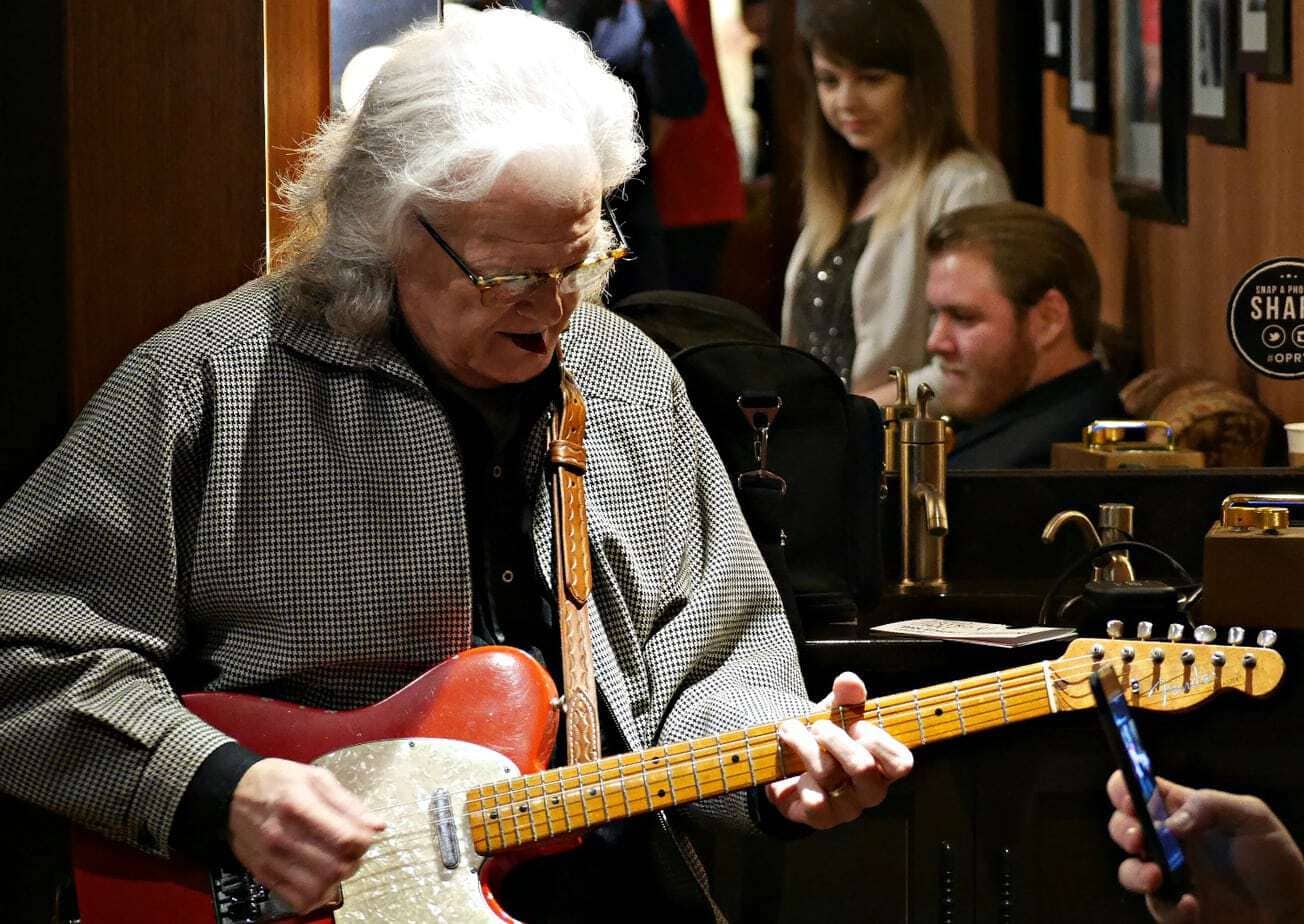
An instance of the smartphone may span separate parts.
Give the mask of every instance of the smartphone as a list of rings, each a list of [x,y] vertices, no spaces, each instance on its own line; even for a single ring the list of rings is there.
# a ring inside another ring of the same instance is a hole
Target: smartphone
[[[1105,665],[1089,677],[1090,684],[1095,697],[1105,733],[1126,784],[1133,804],[1138,809],[1138,821],[1144,836],[1146,859],[1157,864],[1162,871],[1163,881],[1157,895],[1174,903],[1189,887],[1188,869],[1185,856],[1177,839],[1167,828],[1167,809],[1158,791],[1150,757],[1144,748],[1114,668]]]

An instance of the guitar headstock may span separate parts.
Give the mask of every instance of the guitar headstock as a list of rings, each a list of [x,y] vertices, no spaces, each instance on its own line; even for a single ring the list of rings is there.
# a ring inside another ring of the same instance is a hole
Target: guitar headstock
[[[1265,696],[1278,686],[1285,672],[1282,656],[1270,647],[1277,638],[1272,629],[1258,633],[1258,647],[1243,646],[1244,632],[1236,627],[1229,629],[1225,645],[1217,643],[1215,630],[1209,626],[1196,627],[1194,642],[1183,641],[1184,625],[1170,625],[1167,640],[1151,640],[1151,625],[1143,622],[1138,625],[1138,636],[1135,640],[1122,639],[1122,624],[1115,619],[1108,625],[1109,639],[1080,638],[1072,642],[1062,658],[1050,662],[1060,710],[1094,708],[1094,701],[1086,678],[1104,663],[1114,667],[1130,707],[1154,711],[1173,712],[1189,709],[1228,689],[1255,697]]]

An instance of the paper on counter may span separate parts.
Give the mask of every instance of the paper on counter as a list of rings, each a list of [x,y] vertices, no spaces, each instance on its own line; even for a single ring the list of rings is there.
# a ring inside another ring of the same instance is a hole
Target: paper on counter
[[[1077,631],[1070,627],[1023,626],[1014,627],[1002,624],[950,619],[923,618],[888,623],[871,627],[875,631],[891,634],[1009,648],[1074,637]]]

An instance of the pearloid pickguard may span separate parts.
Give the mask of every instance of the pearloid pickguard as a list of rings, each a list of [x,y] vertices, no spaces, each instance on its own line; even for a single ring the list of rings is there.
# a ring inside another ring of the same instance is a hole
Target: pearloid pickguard
[[[351,746],[325,755],[313,762],[330,770],[343,785],[355,793],[389,825],[378,842],[368,851],[358,872],[343,884],[343,906],[334,913],[337,924],[429,924],[433,922],[503,922],[482,897],[478,873],[484,859],[474,851],[467,828],[464,791],[520,774],[514,763],[502,755],[479,745],[448,739],[413,738],[377,741]],[[437,787],[448,791],[460,848],[460,861],[455,869],[447,869],[441,857],[431,811],[432,792]]]

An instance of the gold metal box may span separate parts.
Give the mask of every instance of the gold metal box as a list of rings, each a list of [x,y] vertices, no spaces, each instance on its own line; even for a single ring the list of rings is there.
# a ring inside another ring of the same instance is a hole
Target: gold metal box
[[[1179,449],[1175,446],[1173,429],[1167,422],[1155,420],[1138,421],[1101,420],[1084,427],[1082,443],[1054,443],[1051,448],[1051,468],[1073,470],[1168,469],[1204,468],[1204,457],[1200,451]]]
[[[1292,511],[1297,518],[1304,515],[1304,494],[1234,494],[1223,500],[1220,520],[1209,529],[1204,541],[1204,585],[1200,620],[1211,625],[1264,625],[1276,628],[1304,628],[1304,525],[1291,525]]]

